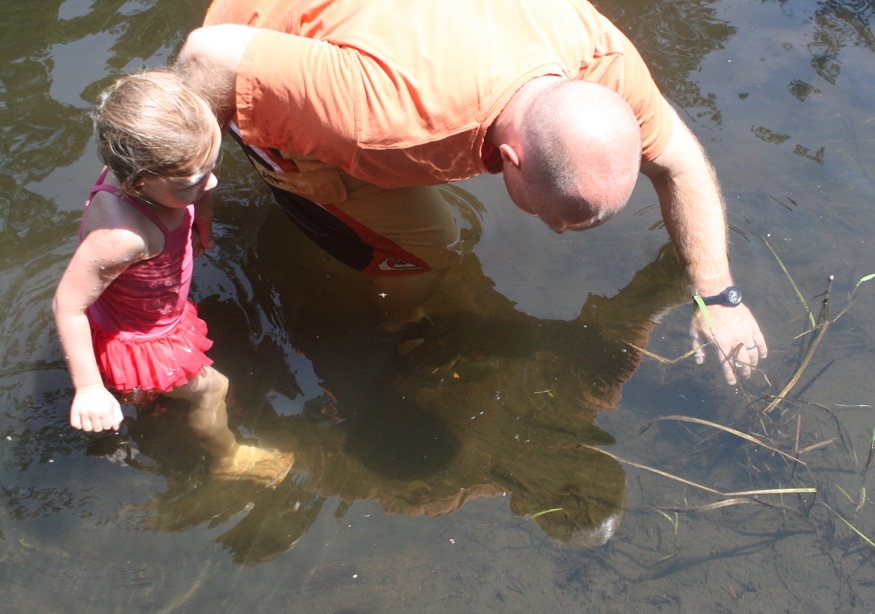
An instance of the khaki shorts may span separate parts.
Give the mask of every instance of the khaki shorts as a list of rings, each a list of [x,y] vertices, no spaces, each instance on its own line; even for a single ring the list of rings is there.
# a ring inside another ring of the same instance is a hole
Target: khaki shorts
[[[271,188],[278,203],[297,226],[321,247],[338,260],[358,270],[375,275],[413,274],[448,268],[458,262],[459,255],[452,247],[458,242],[459,234],[453,214],[440,186],[425,186],[388,190],[356,179],[335,167],[328,166],[313,158],[243,145],[232,125],[231,135],[238,141],[258,172]]]

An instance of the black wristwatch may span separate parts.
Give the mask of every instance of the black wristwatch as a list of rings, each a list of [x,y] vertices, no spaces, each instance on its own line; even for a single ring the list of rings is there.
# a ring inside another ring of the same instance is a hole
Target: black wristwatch
[[[705,305],[722,305],[735,307],[742,303],[742,294],[741,289],[737,286],[729,286],[721,293],[717,295],[708,297],[701,297],[702,301]]]

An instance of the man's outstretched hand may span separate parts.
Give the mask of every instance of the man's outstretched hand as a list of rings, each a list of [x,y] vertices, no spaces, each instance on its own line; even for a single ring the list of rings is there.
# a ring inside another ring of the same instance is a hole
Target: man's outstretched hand
[[[736,306],[722,306],[718,305],[706,307],[710,324],[710,328],[700,307],[696,305],[691,324],[690,332],[694,349],[713,341],[726,380],[729,385],[735,385],[737,381],[736,374],[744,378],[749,378],[752,370],[758,365],[759,361],[767,357],[768,349],[764,338],[754,317],[744,304]],[[705,351],[702,347],[695,354],[696,363],[701,365],[705,359]]]

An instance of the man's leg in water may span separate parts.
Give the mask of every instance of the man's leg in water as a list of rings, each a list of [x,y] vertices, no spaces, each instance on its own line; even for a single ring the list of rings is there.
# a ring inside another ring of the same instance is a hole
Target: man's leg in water
[[[422,303],[432,294],[439,282],[443,271],[458,263],[461,255],[453,249],[458,240],[458,229],[450,206],[437,186],[419,187],[388,190],[344,176],[347,198],[339,204],[317,204],[302,197],[275,189],[276,200],[297,226],[316,243],[336,259],[363,273],[365,291],[383,329],[394,332],[423,319]]]

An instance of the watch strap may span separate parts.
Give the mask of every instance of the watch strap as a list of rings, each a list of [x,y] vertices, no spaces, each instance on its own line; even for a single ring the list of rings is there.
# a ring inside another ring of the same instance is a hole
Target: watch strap
[[[724,291],[717,295],[705,297],[699,296],[703,304],[707,306],[714,305],[737,306],[742,303],[742,293],[740,287],[732,285],[726,288]]]

